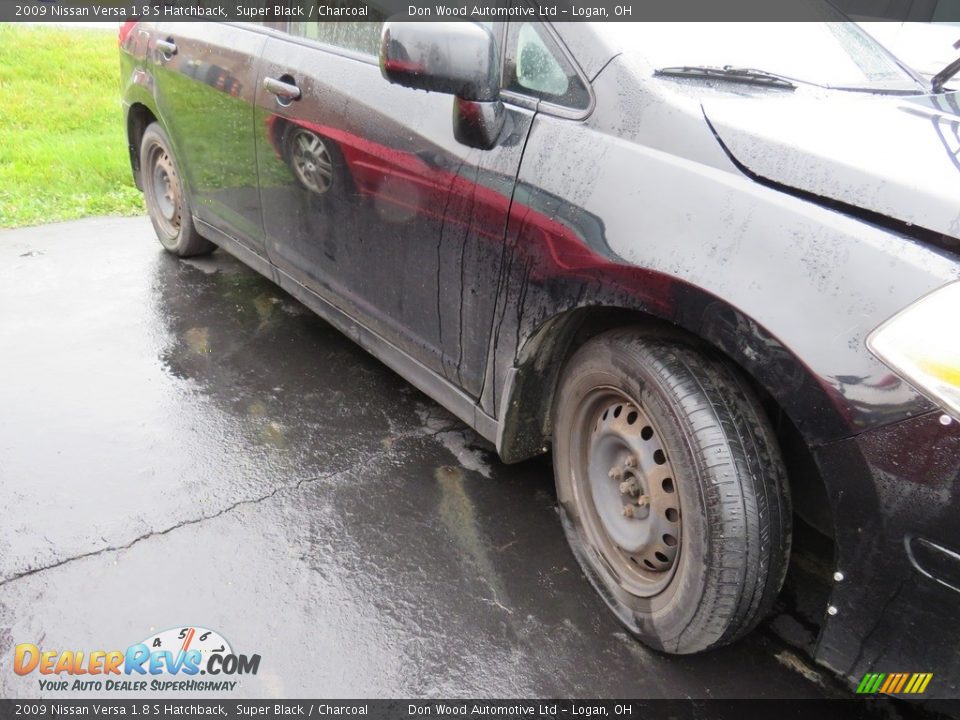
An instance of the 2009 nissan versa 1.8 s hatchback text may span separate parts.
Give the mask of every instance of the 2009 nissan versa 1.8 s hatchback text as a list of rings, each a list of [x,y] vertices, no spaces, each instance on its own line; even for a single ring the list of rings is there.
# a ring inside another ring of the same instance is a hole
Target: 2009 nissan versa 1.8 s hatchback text
[[[815,658],[852,679],[871,669],[935,669],[943,692],[959,677],[960,559],[960,340],[960,254],[960,96],[933,91],[851,23],[709,25],[347,22],[125,24],[121,31],[123,91],[132,164],[162,246],[182,258],[222,248],[272,279],[494,442],[506,463],[552,450],[561,518],[580,565],[618,618],[647,645],[672,653],[693,653],[733,642],[763,619],[781,588],[790,554],[794,513],[834,542]]]

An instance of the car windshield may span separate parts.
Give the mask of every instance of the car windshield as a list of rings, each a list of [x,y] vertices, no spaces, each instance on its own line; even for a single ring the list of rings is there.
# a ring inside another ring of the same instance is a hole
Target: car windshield
[[[839,21],[826,22],[738,23],[603,23],[603,31],[615,35],[615,41],[628,57],[634,56],[656,69],[681,67],[748,68],[778,75],[796,82],[846,90],[923,92],[925,88],[882,47],[854,23]]]

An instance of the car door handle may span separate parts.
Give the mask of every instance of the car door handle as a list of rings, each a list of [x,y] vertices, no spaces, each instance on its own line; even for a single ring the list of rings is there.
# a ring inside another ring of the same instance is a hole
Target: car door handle
[[[155,43],[155,47],[165,56],[169,57],[175,55],[177,52],[177,46],[172,39],[169,38],[165,40],[157,40]]]
[[[271,77],[266,77],[263,82],[263,86],[266,91],[277,96],[278,100],[289,102],[301,98],[301,91],[295,84]]]

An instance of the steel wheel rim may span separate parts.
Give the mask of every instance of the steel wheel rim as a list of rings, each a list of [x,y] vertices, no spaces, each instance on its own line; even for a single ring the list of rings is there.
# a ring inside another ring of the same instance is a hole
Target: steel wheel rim
[[[174,163],[167,152],[160,145],[155,145],[151,151],[151,185],[150,190],[155,210],[154,218],[161,228],[164,234],[171,240],[176,238],[180,232],[182,208],[180,183]]]
[[[589,544],[598,559],[626,592],[639,597],[651,597],[663,591],[674,577],[679,561],[682,544],[682,517],[676,476],[660,429],[640,404],[616,388],[598,388],[587,395],[580,404],[576,427],[580,429],[574,477],[574,491],[577,496],[581,522]]]
[[[329,190],[333,182],[333,162],[329,151],[322,139],[310,131],[296,131],[292,139],[292,152],[291,157],[294,170],[301,183],[310,190],[319,194],[323,194]]]

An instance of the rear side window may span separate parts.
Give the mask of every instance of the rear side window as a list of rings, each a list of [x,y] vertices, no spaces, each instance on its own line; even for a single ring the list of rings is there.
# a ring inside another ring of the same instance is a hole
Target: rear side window
[[[551,35],[541,24],[525,22],[519,23],[510,22],[508,34],[505,70],[505,85],[508,90],[536,97],[549,102],[578,109],[586,109],[589,104],[589,93],[579,75]]]
[[[361,16],[364,20],[350,21],[350,15],[330,16],[344,18],[334,22],[298,21],[290,22],[287,29],[290,34],[375,58],[379,53],[379,42],[383,24],[386,18],[386,13],[368,4],[346,0],[333,0],[319,4],[310,0],[301,0],[301,5],[306,8],[313,6],[314,16],[319,8],[328,8],[328,12],[340,9],[348,10],[366,8],[366,15]]]

